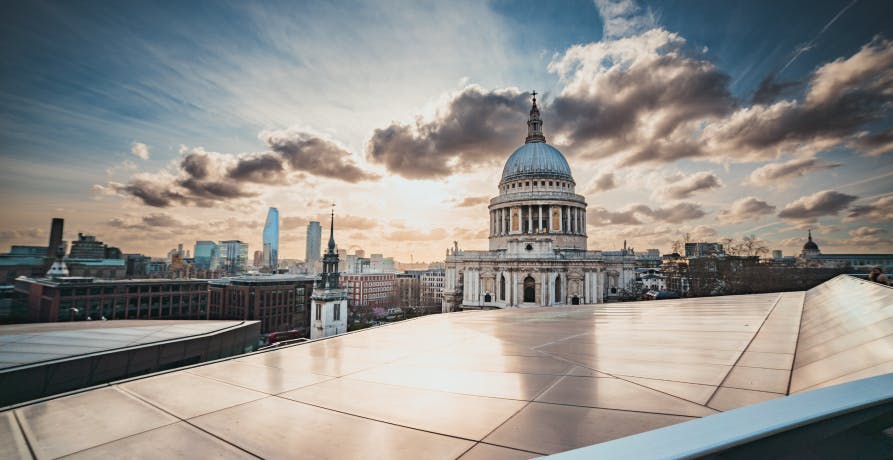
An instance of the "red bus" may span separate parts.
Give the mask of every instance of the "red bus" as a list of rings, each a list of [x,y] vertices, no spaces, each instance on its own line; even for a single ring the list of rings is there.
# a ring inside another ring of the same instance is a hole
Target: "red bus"
[[[300,338],[300,332],[296,330],[288,330],[290,331],[273,332],[267,335],[267,343],[271,345],[278,342],[296,339]]]

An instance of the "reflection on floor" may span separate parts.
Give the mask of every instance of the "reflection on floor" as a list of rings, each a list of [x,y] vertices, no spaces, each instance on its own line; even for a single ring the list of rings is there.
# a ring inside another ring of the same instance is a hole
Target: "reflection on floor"
[[[0,425],[0,457],[28,456],[101,458],[125,453],[132,458],[220,457],[307,458],[528,458],[597,443],[677,423],[839,381],[890,371],[893,353],[874,343],[893,332],[893,290],[843,277],[806,293],[801,292],[465,313],[431,316],[328,339],[126,382],[0,413],[7,423]]]

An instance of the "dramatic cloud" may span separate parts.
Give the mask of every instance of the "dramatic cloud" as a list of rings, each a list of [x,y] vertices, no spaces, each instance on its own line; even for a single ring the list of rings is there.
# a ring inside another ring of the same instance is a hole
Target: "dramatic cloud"
[[[367,156],[370,161],[384,165],[390,172],[412,179],[429,179],[445,177],[457,172],[465,171],[476,165],[501,163],[512,150],[522,143],[526,134],[525,122],[530,103],[529,95],[513,88],[487,91],[477,86],[469,86],[453,96],[431,121],[418,120],[412,125],[395,123],[385,128],[375,130],[366,147]]]
[[[782,101],[769,105],[756,105],[740,109],[725,119],[704,128],[701,142],[709,152],[724,152],[728,157],[746,161],[772,159],[784,153],[795,153],[810,155],[845,142],[848,138],[858,133],[861,127],[882,118],[888,112],[893,100],[893,51],[893,44],[887,40],[875,39],[849,58],[841,58],[817,68],[809,80],[809,86],[803,101]]]
[[[544,116],[557,116],[558,137],[587,157],[602,157],[616,154],[625,155],[627,163],[650,161],[669,161],[703,154],[695,143],[687,143],[703,121],[723,116],[734,109],[734,101],[728,90],[729,78],[709,62],[687,50],[684,38],[661,29],[654,29],[634,37],[574,46],[549,64],[549,70],[558,74],[566,85]]]
[[[776,207],[769,204],[754,197],[750,196],[734,201],[728,210],[719,211],[718,218],[722,223],[733,224],[749,221],[754,221],[765,215],[775,213]]]
[[[624,164],[648,162],[670,162],[683,158],[702,158],[718,162],[731,161],[743,162],[772,160],[786,153],[809,157],[834,146],[845,145],[876,155],[890,150],[890,133],[861,134],[869,124],[883,118],[893,104],[893,44],[878,37],[853,55],[821,66],[806,80],[807,90],[802,100],[771,101],[778,92],[789,85],[767,80],[754,105],[742,106],[729,95],[729,78],[702,55],[689,49],[682,37],[661,29],[652,29],[638,36],[571,47],[550,64],[549,69],[559,75],[565,85],[558,97],[543,110],[545,118],[556,117],[557,133],[554,137],[570,147],[568,151],[592,158],[620,155]]]
[[[615,188],[618,186],[615,175],[614,173],[604,173],[593,180],[590,186],[586,188],[586,193],[589,194],[598,192],[603,191],[607,191]]]
[[[469,196],[471,197],[466,197],[461,201],[455,204],[455,207],[471,207],[476,206],[481,204],[485,204],[489,202],[490,198],[489,196]]]
[[[802,197],[787,205],[778,215],[780,218],[799,220],[813,220],[819,217],[825,216],[836,215],[847,207],[859,197],[830,190],[824,190],[811,195]]]
[[[701,171],[676,180],[669,185],[658,191],[658,195],[671,199],[683,199],[691,197],[696,192],[708,190],[722,187],[721,181],[714,173],[707,171]]]
[[[305,132],[290,129],[278,131],[262,131],[259,136],[273,151],[281,155],[282,159],[288,162],[292,170],[301,171],[318,176],[336,179],[351,183],[369,180],[375,180],[379,177],[358,167],[347,150],[334,142]]]
[[[603,38],[617,38],[637,34],[655,27],[657,23],[656,17],[650,8],[643,11],[633,0],[594,0],[603,24]]]
[[[893,221],[893,195],[889,195],[875,199],[873,203],[862,205],[853,206],[847,215],[844,219],[845,222],[850,222],[862,220],[866,220],[874,222],[889,222]]]
[[[700,218],[707,215],[698,204],[683,202],[672,206],[660,208],[654,208],[641,204],[631,206],[622,211],[610,211],[601,207],[590,208],[587,213],[587,226],[608,225],[640,225],[646,220],[653,222],[679,223]]]
[[[198,228],[196,225],[187,224],[179,220],[168,214],[162,213],[156,213],[143,216],[136,221],[132,219],[124,219],[117,217],[113,218],[106,222],[109,227],[123,229],[133,230],[156,231],[163,229],[179,229],[181,230]]]
[[[201,147],[191,148],[181,146],[179,159],[167,168],[159,172],[134,174],[128,183],[110,182],[106,186],[94,185],[94,191],[101,194],[118,194],[135,197],[147,205],[155,207],[186,206],[210,207],[222,202],[258,196],[258,185],[273,185],[293,183],[307,174],[341,180],[352,183],[364,180],[373,180],[379,177],[359,168],[352,159],[349,152],[331,141],[306,133],[294,130],[260,132],[260,137],[273,151],[257,153],[227,154],[207,151]]]
[[[766,186],[780,188],[785,188],[790,184],[790,180],[817,171],[831,169],[841,166],[841,164],[828,162],[815,158],[797,158],[783,163],[771,163],[756,169],[749,175],[748,183],[759,186]]]
[[[135,142],[131,146],[131,153],[135,156],[143,160],[149,160],[149,152],[148,147],[145,143]]]

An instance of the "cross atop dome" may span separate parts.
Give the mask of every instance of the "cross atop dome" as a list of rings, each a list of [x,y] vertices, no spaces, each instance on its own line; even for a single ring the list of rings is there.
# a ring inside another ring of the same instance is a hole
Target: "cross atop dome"
[[[534,89],[531,93],[532,97],[532,105],[529,119],[527,123],[528,127],[528,134],[524,143],[530,143],[534,142],[545,143],[546,141],[542,131],[542,122],[539,110],[536,104],[536,97],[537,93]]]

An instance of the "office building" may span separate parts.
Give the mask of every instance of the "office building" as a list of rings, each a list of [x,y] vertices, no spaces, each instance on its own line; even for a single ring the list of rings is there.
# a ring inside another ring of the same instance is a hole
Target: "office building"
[[[231,274],[239,274],[243,273],[247,270],[248,260],[248,244],[237,240],[226,240],[219,243],[221,263],[225,272]]]
[[[359,307],[384,308],[393,307],[397,303],[396,294],[396,275],[392,273],[361,273],[357,274],[346,274],[342,276],[342,281],[349,297],[349,304],[350,308]]]
[[[194,248],[194,264],[196,269],[205,270],[217,270],[219,263],[219,246],[212,241],[201,240],[196,242]]]
[[[305,258],[305,262],[308,273],[315,274],[319,272],[319,268],[321,249],[321,241],[322,229],[320,223],[315,221],[310,221],[307,226]]]
[[[263,243],[262,250],[263,258],[262,265],[257,265],[262,267],[274,269],[278,267],[279,247],[279,213],[277,208],[271,207],[268,211],[263,231]]]

